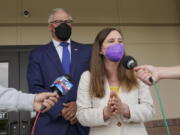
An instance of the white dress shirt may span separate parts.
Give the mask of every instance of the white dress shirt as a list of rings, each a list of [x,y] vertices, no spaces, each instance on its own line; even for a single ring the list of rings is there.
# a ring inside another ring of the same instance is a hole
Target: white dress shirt
[[[63,47],[59,44],[62,43],[56,40],[52,39],[52,41],[55,47],[61,61],[62,63],[62,61]],[[68,48],[70,55],[70,62],[71,60],[71,42],[69,38],[66,42],[69,43]]]

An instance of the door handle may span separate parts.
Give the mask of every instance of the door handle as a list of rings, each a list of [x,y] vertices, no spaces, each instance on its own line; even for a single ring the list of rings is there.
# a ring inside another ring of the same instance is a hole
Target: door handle
[[[22,127],[20,127],[24,130],[25,129],[28,127],[28,121],[21,120],[23,121],[21,121]]]
[[[19,125],[18,121],[14,121],[10,122],[10,134],[13,135],[18,135],[19,131]]]
[[[20,127],[21,133],[23,135],[28,135],[30,131],[29,122],[24,120],[22,120],[21,123],[21,129]]]

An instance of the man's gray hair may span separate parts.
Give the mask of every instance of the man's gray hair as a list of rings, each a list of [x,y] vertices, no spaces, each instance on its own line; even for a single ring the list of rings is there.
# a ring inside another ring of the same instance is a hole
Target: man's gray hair
[[[65,10],[62,8],[55,8],[55,10],[54,8],[49,16],[48,21],[49,25],[53,20],[52,20],[54,13],[58,12],[56,11],[61,11],[66,12],[69,16],[72,21],[72,16]]]

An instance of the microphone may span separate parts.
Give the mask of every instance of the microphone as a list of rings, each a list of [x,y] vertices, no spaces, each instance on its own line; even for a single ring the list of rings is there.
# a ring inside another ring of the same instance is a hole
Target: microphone
[[[170,135],[170,131],[168,125],[168,123],[166,119],[165,113],[163,107],[163,106],[160,95],[159,90],[159,89],[154,81],[152,77],[149,77],[149,82],[151,82],[152,86],[153,84],[156,91],[158,98],[159,103],[160,105],[160,109],[164,120],[164,124],[166,129],[167,135]],[[136,60],[131,56],[124,56],[122,60],[121,61],[122,65],[127,69],[132,69],[138,65]],[[140,105],[140,98],[138,98],[138,102]]]
[[[124,56],[121,61],[122,65],[127,69],[132,69],[138,65],[136,60],[131,56]]]
[[[69,90],[73,87],[73,84],[71,82],[72,80],[70,75],[65,75],[60,77],[59,77],[53,82],[54,83],[50,85],[50,89],[54,92],[58,93],[58,95],[63,96],[67,94]]]
[[[131,56],[124,56],[121,61],[122,65],[127,69],[132,69],[138,66],[137,61]],[[154,81],[151,76],[149,79],[149,81],[153,84]]]
[[[58,77],[50,86],[51,91],[56,93],[60,96],[62,96],[66,95],[73,86],[72,82],[72,78],[71,76],[66,74],[66,75]],[[42,110],[46,109],[46,106],[42,105],[41,109],[39,110],[44,111]]]

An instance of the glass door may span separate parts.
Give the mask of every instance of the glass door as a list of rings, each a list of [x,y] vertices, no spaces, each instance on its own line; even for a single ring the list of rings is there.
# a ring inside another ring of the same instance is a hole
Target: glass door
[[[7,62],[0,62],[0,85],[5,86],[3,87],[8,87],[8,82],[9,76],[8,78],[9,73],[8,71],[9,67],[9,63]],[[0,135],[7,135],[8,129],[8,114],[9,113],[5,112],[0,111]]]
[[[22,91],[23,92],[28,93],[28,90],[26,78],[26,74],[28,62],[28,59],[30,51],[36,47],[38,46],[0,46],[0,85],[1,85],[5,87],[12,87]],[[31,126],[31,121],[30,112],[21,111],[17,112],[1,112],[0,110],[0,135],[28,135],[30,134]]]
[[[17,89],[19,88],[19,78],[18,71],[19,67],[18,62],[18,53],[9,51],[8,52],[4,51],[2,53],[0,49],[0,85],[4,86],[5,87],[13,87]],[[9,112],[11,113],[5,112],[0,111],[0,135],[19,135],[19,113],[15,112]],[[11,98],[10,96],[9,98]],[[6,102],[5,100],[4,102]]]

